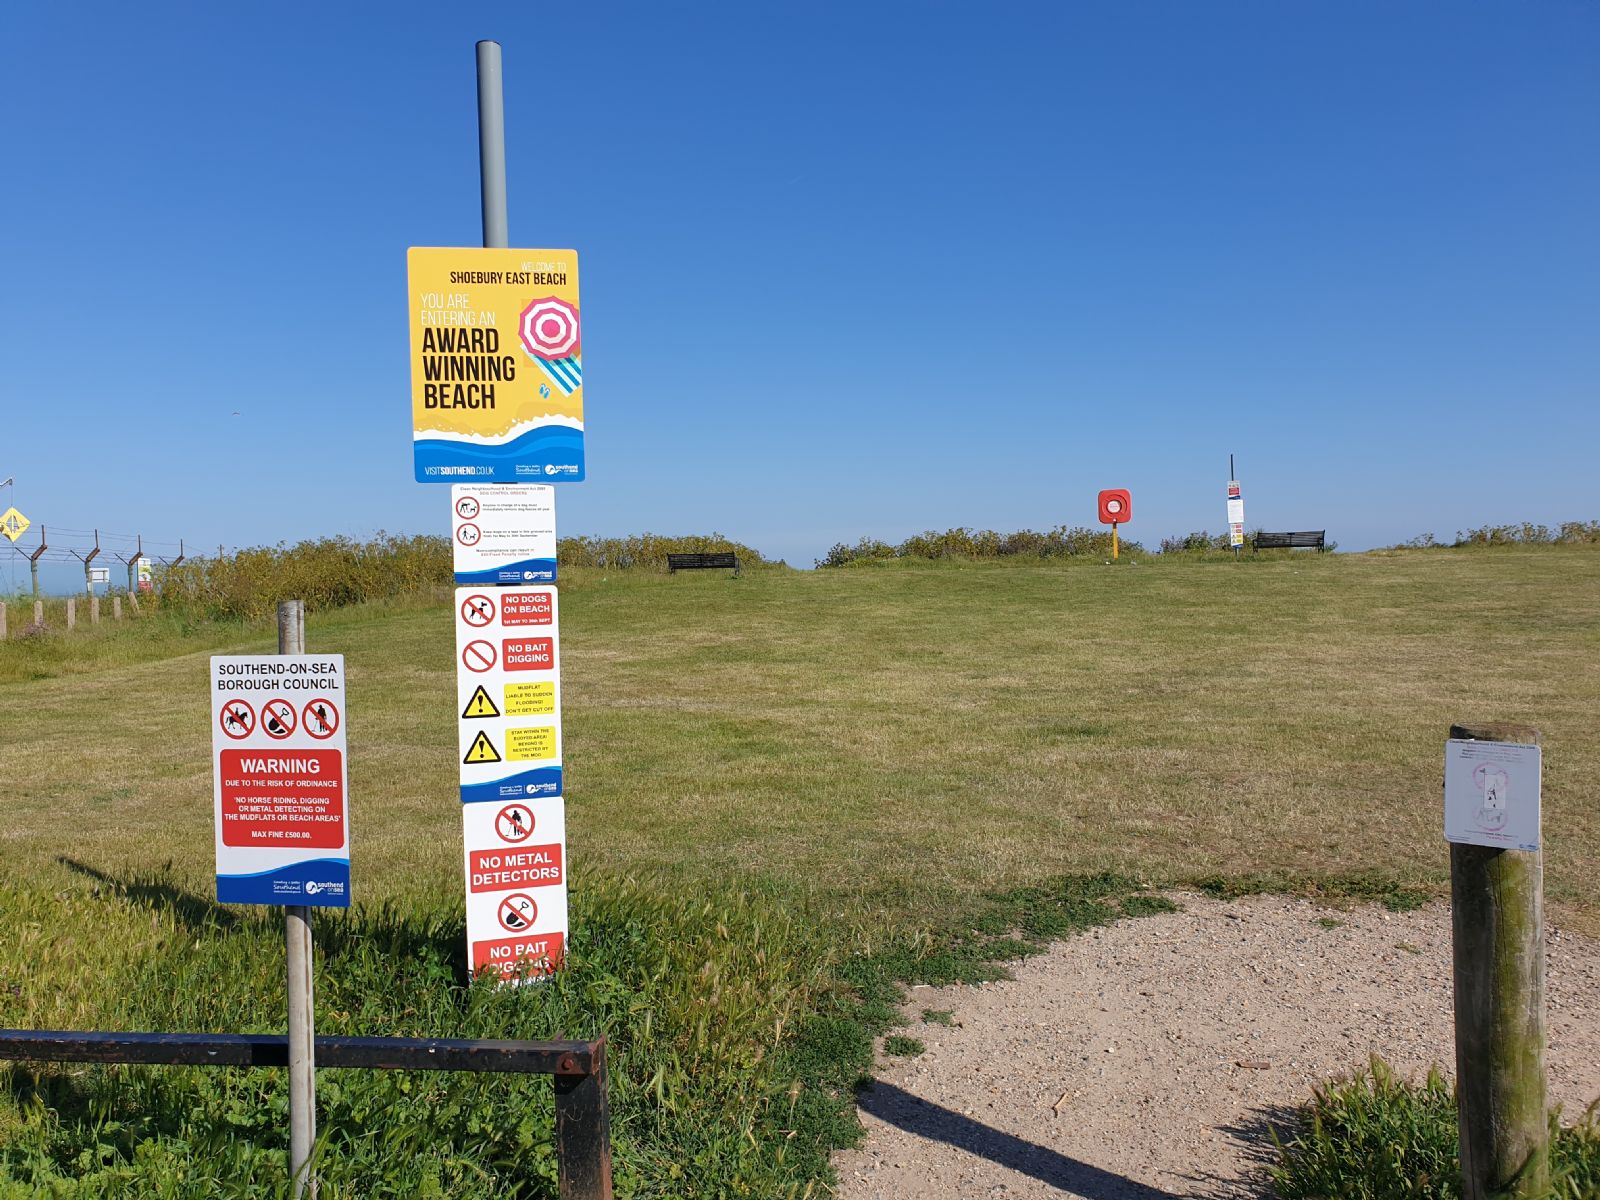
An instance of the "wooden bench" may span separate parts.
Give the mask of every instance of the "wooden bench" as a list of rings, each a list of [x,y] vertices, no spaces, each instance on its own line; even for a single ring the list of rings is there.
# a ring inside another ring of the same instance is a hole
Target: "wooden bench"
[[[1270,549],[1289,549],[1308,548],[1323,551],[1325,547],[1325,530],[1284,532],[1270,532],[1260,531],[1255,534],[1253,548],[1257,550]]]
[[[740,565],[735,552],[716,552],[714,553],[668,553],[667,558],[669,573],[675,573],[679,570],[718,569],[732,569],[735,575],[740,574]]]

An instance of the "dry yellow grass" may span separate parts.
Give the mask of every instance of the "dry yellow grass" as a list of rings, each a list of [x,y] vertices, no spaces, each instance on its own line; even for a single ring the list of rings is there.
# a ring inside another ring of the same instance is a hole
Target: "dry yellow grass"
[[[706,876],[753,872],[794,886],[836,909],[916,923],[970,894],[1059,872],[1112,868],[1155,880],[1269,872],[1316,877],[1367,871],[1435,887],[1447,878],[1439,793],[1443,741],[1451,721],[1526,720],[1544,733],[1547,885],[1552,900],[1590,929],[1600,918],[1592,868],[1600,843],[1594,779],[1600,767],[1600,552],[1559,548],[1079,567],[951,566],[715,575],[583,574],[564,589],[562,614],[571,855],[575,862],[624,872],[644,866],[680,869],[685,887]],[[0,649],[6,823],[0,835],[10,872],[68,879],[64,856],[119,875],[167,863],[198,892],[209,892],[211,837],[207,654],[271,648],[269,638],[212,633],[91,672],[57,654],[30,680],[26,645]],[[451,611],[442,607],[313,615],[310,645],[349,657],[355,888],[358,900],[413,895],[447,898],[460,889]]]

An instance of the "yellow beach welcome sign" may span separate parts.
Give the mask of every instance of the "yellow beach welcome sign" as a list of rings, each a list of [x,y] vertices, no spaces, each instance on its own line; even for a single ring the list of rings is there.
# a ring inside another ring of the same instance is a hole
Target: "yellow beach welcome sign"
[[[570,482],[584,479],[582,362],[577,259],[575,251],[472,248],[410,248],[408,262],[415,478],[421,482]]]

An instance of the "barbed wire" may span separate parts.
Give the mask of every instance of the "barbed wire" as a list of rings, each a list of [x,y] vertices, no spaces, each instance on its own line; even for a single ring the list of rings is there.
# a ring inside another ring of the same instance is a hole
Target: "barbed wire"
[[[97,534],[102,541],[109,539],[137,543],[142,535],[135,533],[124,533],[100,529],[79,529],[46,523],[47,532],[64,534],[69,536],[93,539]],[[162,545],[176,547],[180,545],[180,541],[173,539],[158,539],[144,536],[143,540],[146,545]]]
[[[88,540],[78,544],[61,544],[57,539],[57,529],[46,529],[45,549],[36,556],[40,562],[80,562],[95,549],[93,530],[87,532]],[[110,535],[101,530],[99,559],[110,561],[131,558],[140,544],[139,535]],[[188,541],[144,538],[142,542],[144,557],[155,560],[194,556],[191,549],[196,544]],[[36,537],[29,542],[7,543],[15,555],[27,560],[34,558],[41,544]],[[75,543],[79,539],[68,537],[66,542]],[[108,539],[114,539],[115,544],[107,545]]]

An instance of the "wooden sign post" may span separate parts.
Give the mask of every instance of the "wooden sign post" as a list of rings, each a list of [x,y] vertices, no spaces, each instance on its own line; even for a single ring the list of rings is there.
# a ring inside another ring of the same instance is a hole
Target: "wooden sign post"
[[[1451,727],[1452,753],[1446,764],[1447,822],[1454,789],[1476,786],[1484,832],[1477,845],[1451,839],[1451,875],[1458,1112],[1464,1200],[1544,1195],[1548,1177],[1548,1149],[1545,1005],[1545,954],[1542,895],[1542,851],[1491,845],[1498,828],[1509,828],[1517,805],[1538,804],[1537,731],[1527,726],[1496,724]],[[1493,745],[1508,743],[1505,752],[1526,751],[1533,761],[1531,797],[1502,782],[1515,779],[1510,758]],[[1460,761],[1471,752],[1479,765]],[[1462,753],[1458,742],[1474,743]]]

